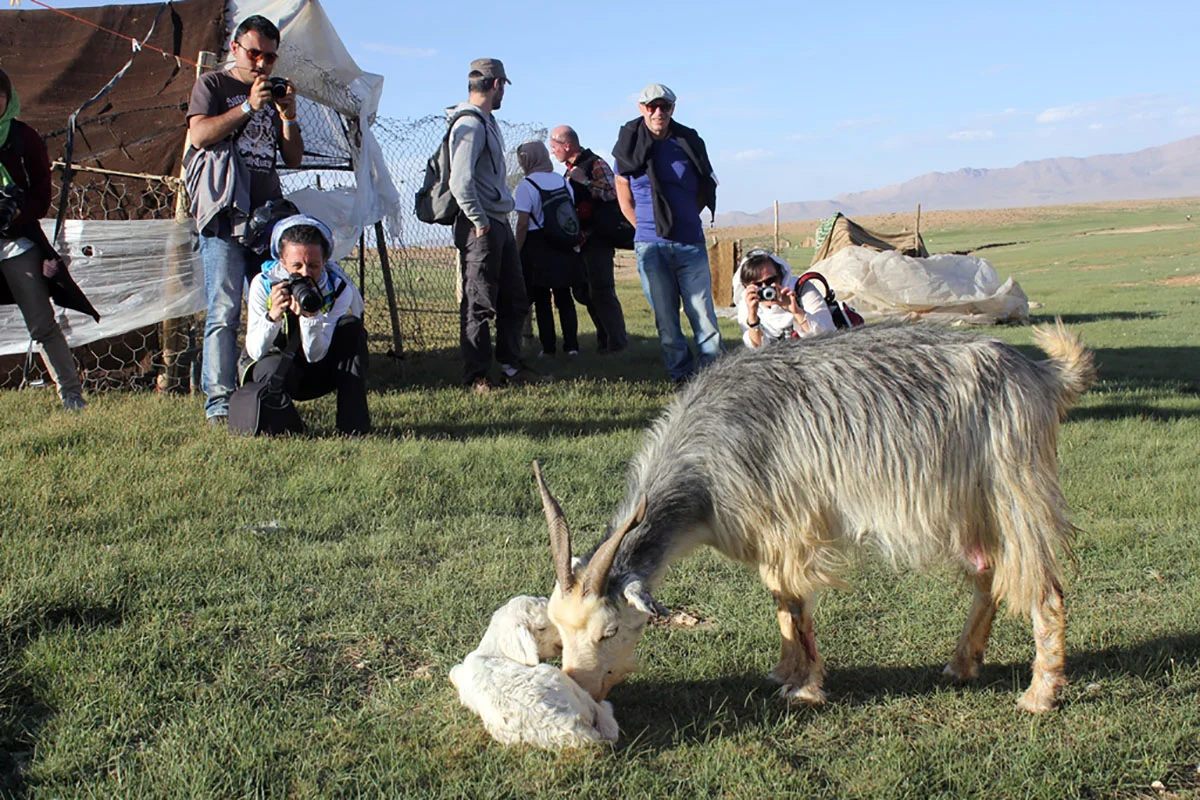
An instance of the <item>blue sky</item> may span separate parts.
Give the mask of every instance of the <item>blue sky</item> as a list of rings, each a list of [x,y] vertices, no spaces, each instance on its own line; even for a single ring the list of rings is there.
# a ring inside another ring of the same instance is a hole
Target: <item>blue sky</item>
[[[933,170],[949,171],[964,167],[1007,167],[1026,160],[1132,151],[1200,134],[1200,2],[968,2],[940,3],[634,2],[611,0],[591,5],[561,2],[481,4],[366,0],[326,0],[323,6],[362,69],[386,76],[382,116],[421,117],[465,98],[467,64],[479,56],[501,57],[513,82],[498,115],[512,121],[573,125],[586,146],[608,153],[621,123],[635,116],[637,92],[654,80],[669,85],[679,97],[676,118],[704,136],[720,179],[718,210],[759,211],[774,201],[815,200],[896,183]]]

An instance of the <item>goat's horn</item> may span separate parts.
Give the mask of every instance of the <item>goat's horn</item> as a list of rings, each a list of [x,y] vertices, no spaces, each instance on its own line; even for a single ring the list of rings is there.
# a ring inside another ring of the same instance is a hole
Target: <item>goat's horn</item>
[[[643,495],[633,513],[617,531],[607,538],[592,556],[583,579],[583,593],[592,594],[598,597],[603,595],[606,589],[610,570],[617,551],[625,535],[643,521],[646,512],[647,498]]]
[[[572,557],[570,533],[565,516],[558,503],[550,493],[543,479],[538,461],[534,460],[532,464],[543,504],[544,513],[549,529],[552,554],[556,578],[564,595],[574,587],[575,579],[571,564]]]

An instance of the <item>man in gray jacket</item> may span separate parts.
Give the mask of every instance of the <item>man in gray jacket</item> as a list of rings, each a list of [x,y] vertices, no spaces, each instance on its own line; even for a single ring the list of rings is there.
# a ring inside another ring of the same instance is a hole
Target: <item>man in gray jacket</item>
[[[515,239],[507,216],[515,204],[507,185],[503,138],[492,112],[500,108],[508,81],[501,60],[484,58],[470,62],[468,101],[448,110],[450,115],[467,110],[454,124],[450,134],[450,190],[460,209],[453,227],[455,245],[461,256],[463,294],[460,306],[460,348],[464,358],[464,382],[476,392],[489,392],[494,386],[489,377],[493,356],[490,322],[496,320],[495,360],[500,364],[504,381],[519,384],[546,380],[523,364],[520,353],[522,324],[529,310]]]

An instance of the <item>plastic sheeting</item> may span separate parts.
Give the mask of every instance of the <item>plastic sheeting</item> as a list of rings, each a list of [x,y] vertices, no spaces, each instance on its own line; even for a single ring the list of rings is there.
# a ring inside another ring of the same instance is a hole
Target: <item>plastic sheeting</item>
[[[907,257],[895,251],[878,252],[861,247],[848,247],[810,267],[826,276],[840,300],[846,301],[866,318],[897,318],[963,325],[970,324],[1025,323],[1029,322],[1029,301],[1021,288],[1011,277],[1002,282],[988,260],[969,256],[940,254],[925,258]]]
[[[87,221],[66,220],[59,250],[69,261],[70,273],[101,315],[99,324],[84,314],[55,307],[60,323],[72,348],[171,319],[199,312],[205,308],[203,272],[191,221]],[[16,305],[0,305],[0,356],[27,352],[31,338]],[[54,220],[41,221],[48,236],[53,232]]]

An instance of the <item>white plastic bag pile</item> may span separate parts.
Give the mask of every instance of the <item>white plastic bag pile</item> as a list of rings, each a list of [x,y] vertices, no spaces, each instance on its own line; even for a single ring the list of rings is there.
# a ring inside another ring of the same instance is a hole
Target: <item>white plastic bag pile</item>
[[[940,254],[925,258],[906,257],[895,251],[879,252],[860,247],[848,247],[813,265],[811,269],[823,274],[835,290],[839,300],[846,301],[867,319],[893,318],[911,321],[918,320],[957,325],[989,325],[1001,323],[1027,323],[1029,319],[1029,301],[1022,289],[1011,277],[1002,282],[988,260],[969,256]]]

